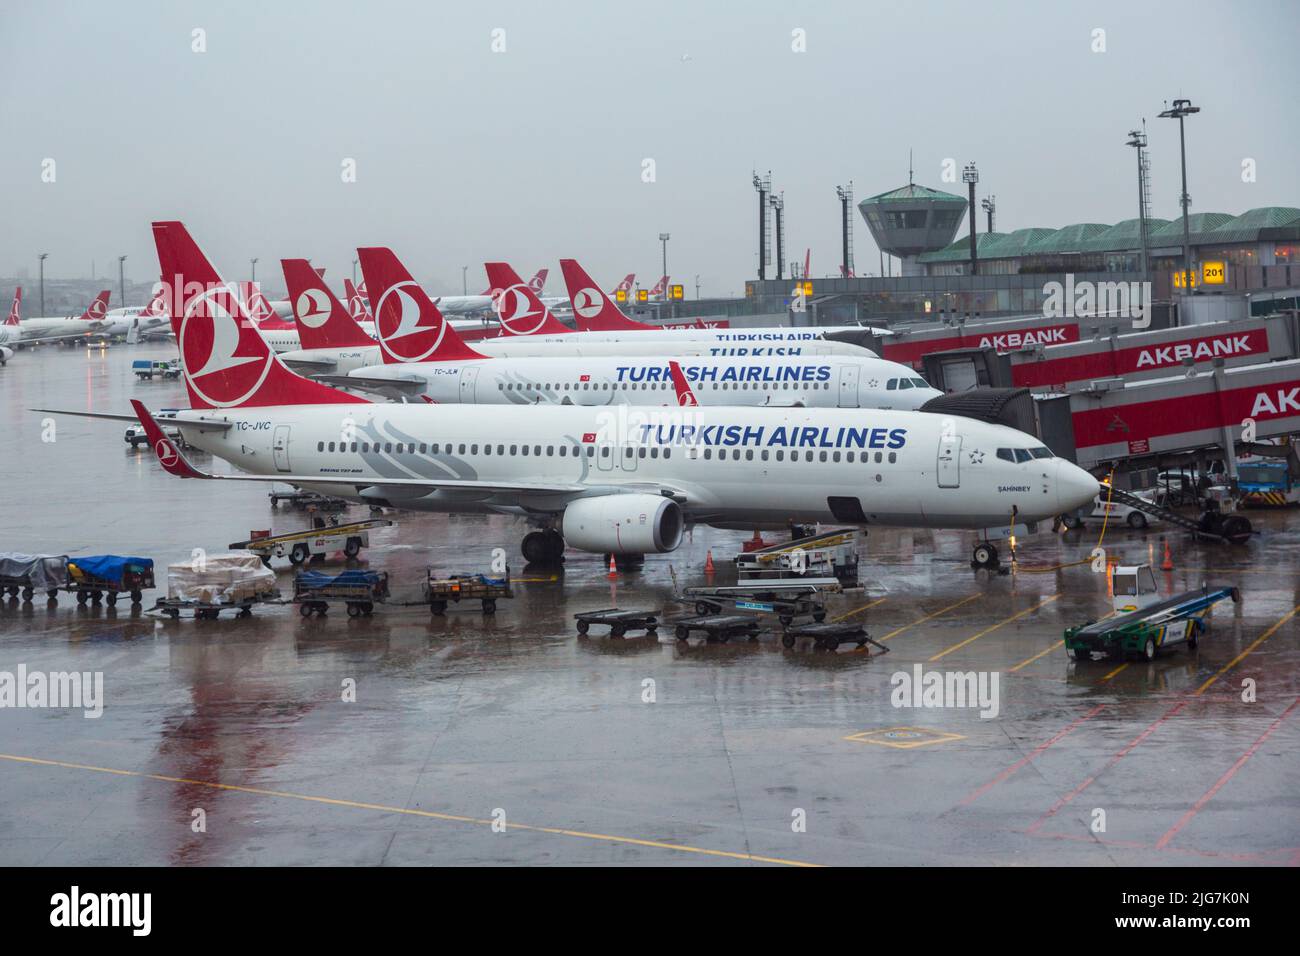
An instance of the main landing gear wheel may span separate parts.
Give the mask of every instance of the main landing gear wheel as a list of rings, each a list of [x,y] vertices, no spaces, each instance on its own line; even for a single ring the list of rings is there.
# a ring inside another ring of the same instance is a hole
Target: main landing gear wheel
[[[1076,515],[1063,515],[1061,518],[1062,525],[1068,530],[1076,530],[1082,528],[1084,523],[1082,519]]]
[[[972,567],[979,568],[994,568],[998,566],[999,562],[998,552],[995,546],[987,542],[977,544],[972,553]]]

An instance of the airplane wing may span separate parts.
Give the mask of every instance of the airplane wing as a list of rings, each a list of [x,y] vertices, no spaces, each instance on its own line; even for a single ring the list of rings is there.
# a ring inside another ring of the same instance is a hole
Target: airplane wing
[[[396,398],[405,397],[416,397],[424,394],[427,384],[423,378],[397,379],[340,375],[319,374],[311,377],[315,380],[334,386],[338,386],[376,393]]]
[[[178,418],[166,417],[162,420],[169,426],[183,426],[202,431],[227,431],[232,427],[232,423],[227,421],[203,418]],[[86,412],[88,411],[39,408],[31,408],[30,411],[79,417],[136,423],[140,420],[138,415]]]

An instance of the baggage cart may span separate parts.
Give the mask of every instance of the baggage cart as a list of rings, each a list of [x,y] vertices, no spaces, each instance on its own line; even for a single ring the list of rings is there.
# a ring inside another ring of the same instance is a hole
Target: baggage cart
[[[253,533],[247,540],[230,544],[231,549],[252,551],[269,567],[272,557],[287,557],[293,566],[299,566],[314,558],[340,551],[349,559],[355,559],[364,547],[369,547],[369,531],[394,524],[389,519],[372,519],[341,524],[335,519],[328,520],[317,517],[312,528],[278,534]]]
[[[430,568],[423,589],[425,601],[434,615],[444,615],[449,605],[464,600],[480,600],[483,615],[490,615],[496,612],[498,599],[514,597],[509,578],[490,578],[480,574],[456,574],[443,577]]]
[[[154,563],[152,559],[132,556],[95,555],[68,558],[69,583],[60,589],[76,595],[77,604],[83,605],[89,602],[98,605],[103,601],[113,607],[121,594],[128,594],[133,606],[142,604],[142,591],[155,588]]]
[[[58,590],[68,584],[67,555],[32,555],[21,552],[0,553],[0,592],[6,592],[13,599],[21,594],[23,602],[30,602],[35,592],[39,590],[46,591],[48,598],[55,599]]]
[[[361,571],[347,571],[337,575],[309,571],[298,573],[295,577],[293,602],[299,605],[299,613],[305,618],[314,614],[326,616],[330,602],[345,602],[349,617],[370,616],[376,603],[383,603],[389,597],[388,576],[387,572]]]
[[[757,618],[747,615],[705,615],[681,620],[673,622],[677,641],[686,643],[693,632],[704,632],[707,643],[727,643],[732,637],[742,637],[751,642],[757,642],[761,626]]]
[[[578,634],[585,637],[592,625],[604,625],[610,628],[609,634],[610,638],[621,638],[630,630],[645,630],[645,637],[657,637],[657,612],[647,611],[612,609],[595,610],[574,614]]]
[[[195,620],[218,619],[222,611],[233,611],[236,617],[243,618],[251,617],[253,606],[266,604],[281,603],[281,592],[276,589],[246,596],[227,602],[209,602],[170,597],[159,599],[149,612],[159,612],[174,620],[178,619],[183,612],[192,612]]]

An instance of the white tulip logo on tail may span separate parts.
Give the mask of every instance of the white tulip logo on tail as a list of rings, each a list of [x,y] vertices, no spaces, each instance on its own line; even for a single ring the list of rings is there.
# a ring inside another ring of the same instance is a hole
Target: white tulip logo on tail
[[[322,290],[309,288],[303,291],[295,302],[295,312],[298,320],[309,327],[315,329],[320,328],[328,322],[332,309],[326,293]]]
[[[530,335],[540,330],[545,321],[546,313],[545,308],[535,311],[530,311],[530,300],[529,291],[526,285],[518,284],[503,290],[499,296],[494,298],[493,306],[497,313],[501,325],[511,333],[517,335]],[[535,319],[530,326],[529,319]]]
[[[178,344],[187,381],[198,395],[214,407],[227,407],[239,405],[254,394],[268,375],[273,361],[273,355],[256,330],[235,317],[239,310],[234,293],[228,287],[218,286],[196,296],[188,303],[181,321]]]
[[[420,361],[435,353],[445,334],[446,326],[433,315],[424,315],[421,303],[406,288],[417,288],[415,281],[406,281],[390,287],[380,299],[374,311],[376,327],[382,347],[396,360],[406,362]],[[431,338],[432,342],[425,348],[420,348]]]
[[[165,467],[169,468],[175,466],[179,461],[179,454],[172,443],[167,438],[162,438],[156,444],[154,449],[161,464]]]
[[[573,298],[573,304],[575,313],[585,319],[593,319],[603,310],[603,303],[600,293],[594,288],[585,288],[578,291]]]

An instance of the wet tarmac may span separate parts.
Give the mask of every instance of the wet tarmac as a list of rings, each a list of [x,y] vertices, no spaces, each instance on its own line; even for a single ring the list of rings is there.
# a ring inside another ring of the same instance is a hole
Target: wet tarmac
[[[1166,593],[1210,582],[1238,585],[1243,603],[1221,605],[1197,650],[1174,649],[1150,663],[1070,662],[1060,644],[1063,629],[1108,612],[1105,578],[1081,562],[1097,544],[1097,529],[1025,539],[1013,575],[971,571],[969,533],[873,531],[864,546],[864,592],[832,598],[830,616],[862,620],[890,652],[784,650],[771,627],[758,643],[678,645],[667,628],[656,638],[576,637],[572,614],[613,605],[689,613],[672,602],[671,566],[683,584],[700,584],[707,552],[719,564],[718,584],[746,534],[697,528],[679,551],[611,581],[597,556],[570,552],[562,577],[518,566],[522,525],[508,519],[412,515],[374,535],[365,563],[389,571],[397,599],[416,598],[423,569],[487,570],[495,547],[506,549],[518,584],[493,619],[465,609],[437,618],[421,607],[380,607],[372,618],[301,618],[292,606],[257,607],[249,620],[166,621],[128,607],[0,603],[0,672],[103,672],[104,714],[93,720],[74,709],[0,708],[0,864],[804,864],[1295,865],[1300,862],[1300,512],[1249,513],[1260,532],[1242,549],[1198,543],[1171,531],[1174,571],[1157,575]],[[74,554],[113,553],[153,556],[160,568],[263,530],[305,527],[302,512],[271,508],[261,486],[175,480],[121,440],[125,424],[59,418],[52,437],[33,405],[125,413],[133,396],[157,410],[183,401],[179,383],[136,383],[130,360],[174,355],[168,345],[22,352],[0,371],[0,550]],[[915,667],[998,675],[995,718],[971,708],[894,707],[892,677]],[[1103,543],[1113,560],[1160,563],[1160,532],[1110,528]],[[281,589],[293,590],[287,562],[276,561]]]

